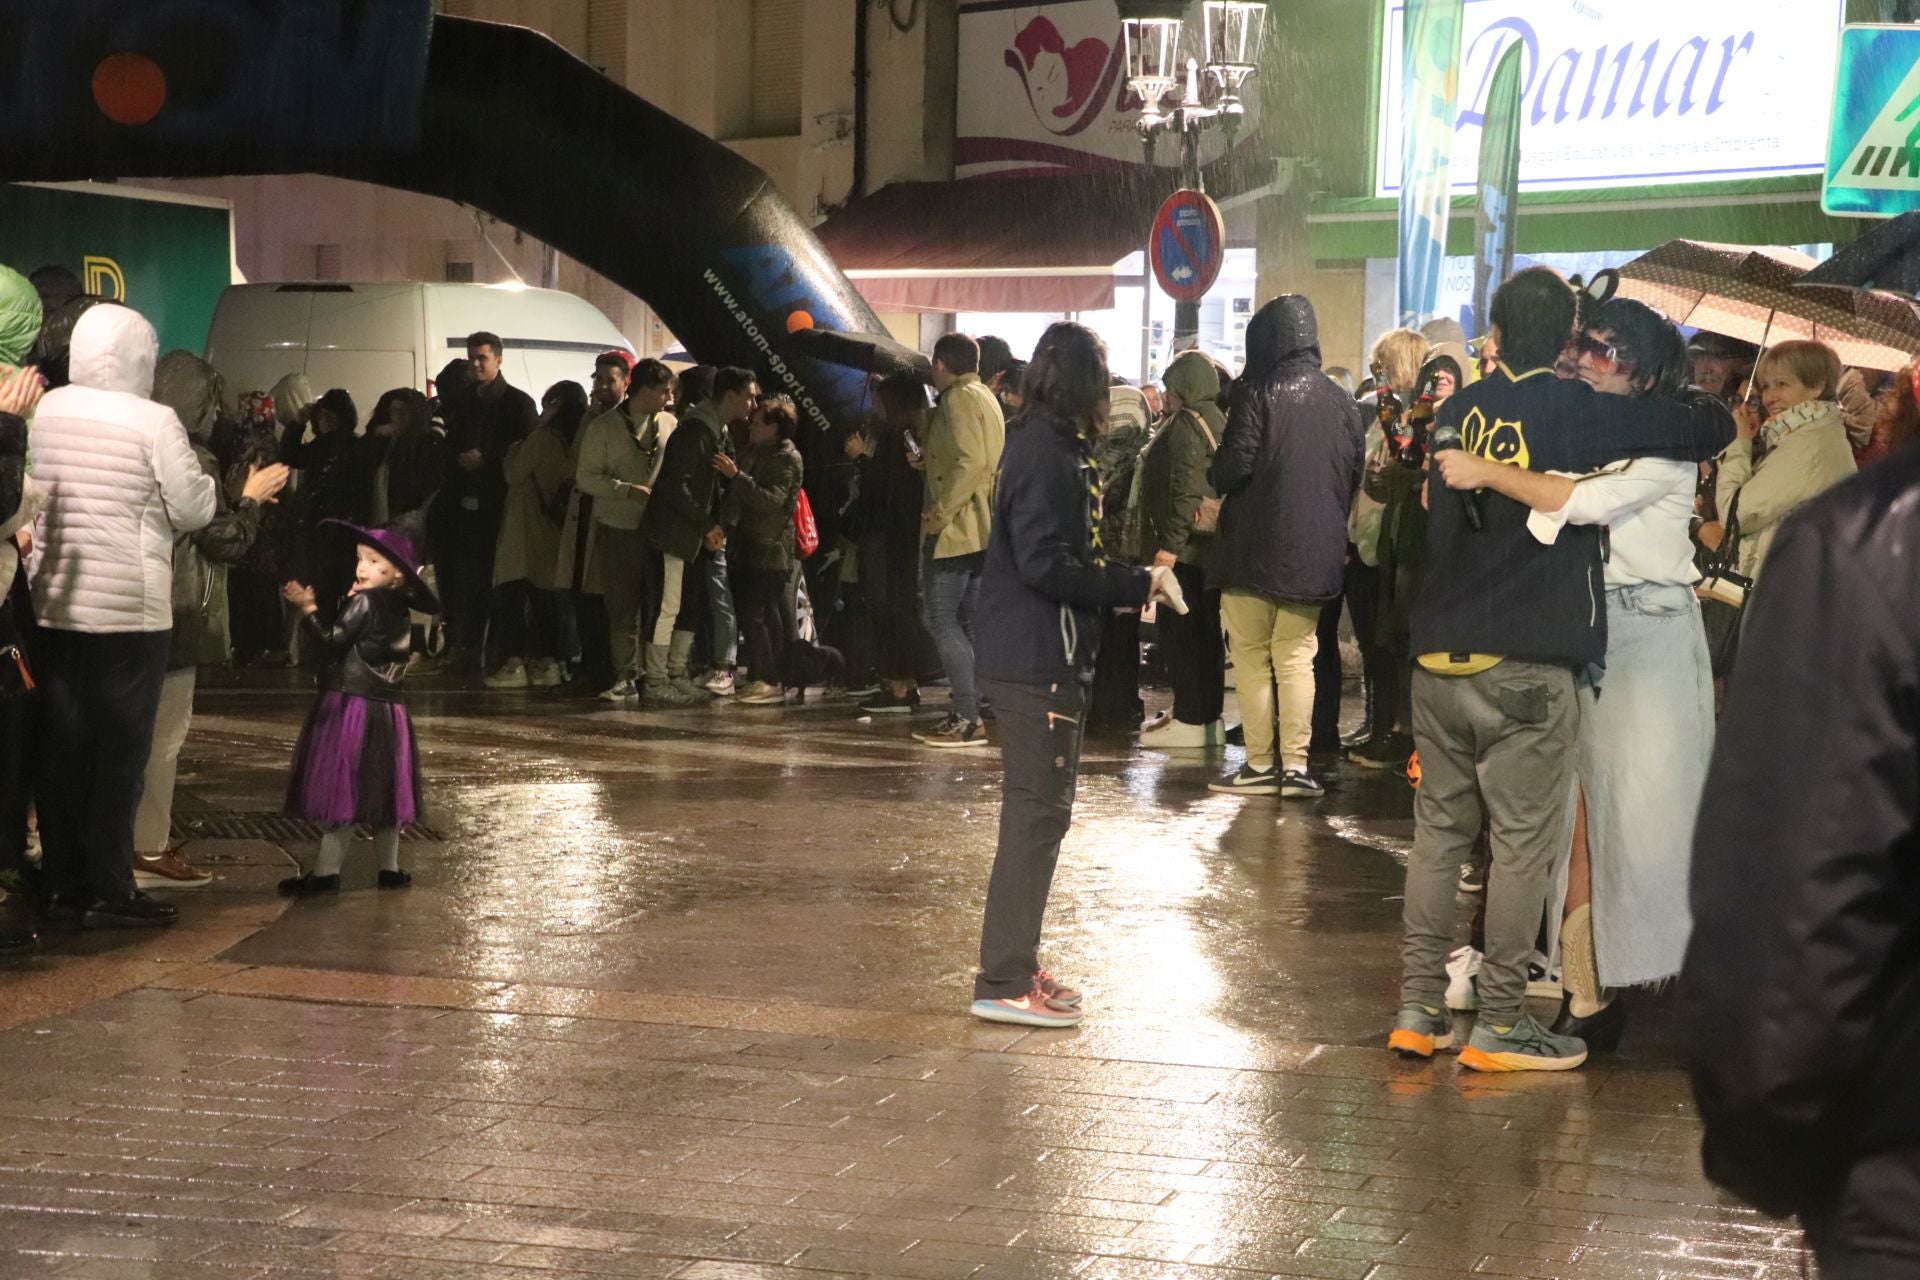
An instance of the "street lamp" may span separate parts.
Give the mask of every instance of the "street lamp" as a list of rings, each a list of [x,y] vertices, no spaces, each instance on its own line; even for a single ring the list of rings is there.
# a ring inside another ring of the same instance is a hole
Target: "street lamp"
[[[1199,157],[1202,132],[1218,123],[1224,130],[1229,151],[1245,116],[1243,89],[1257,71],[1265,37],[1266,0],[1206,0],[1202,1],[1204,65],[1198,58],[1182,55],[1182,36],[1190,0],[1116,0],[1123,23],[1129,88],[1144,104],[1137,123],[1148,167],[1152,167],[1157,136],[1163,132],[1175,132],[1181,143],[1181,186],[1195,190],[1203,190]],[[1175,346],[1191,345],[1198,332],[1198,302],[1176,305]],[[1202,96],[1200,77],[1202,70],[1216,93],[1211,104]]]

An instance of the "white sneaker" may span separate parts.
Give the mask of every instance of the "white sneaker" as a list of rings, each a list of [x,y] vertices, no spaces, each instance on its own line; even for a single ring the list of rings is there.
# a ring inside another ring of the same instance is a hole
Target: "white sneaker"
[[[559,663],[554,660],[543,660],[530,665],[527,670],[529,687],[544,689],[559,687],[565,680]]]
[[[640,694],[633,680],[622,680],[596,695],[601,702],[618,703],[637,698]]]
[[[1224,745],[1224,725],[1217,720],[1207,724],[1194,724],[1170,719],[1164,726],[1142,732],[1139,739],[1141,746],[1154,750],[1193,749],[1201,750]]]
[[[1463,946],[1450,953],[1446,966],[1449,981],[1445,996],[1446,1008],[1467,1013],[1478,1009],[1477,978],[1482,969],[1483,954],[1470,946]]]
[[[738,693],[737,701],[742,704],[754,706],[781,705],[786,701],[785,689],[767,682],[750,682]]]
[[[702,686],[708,692],[718,697],[732,697],[736,691],[735,671],[723,668],[712,673]]]
[[[530,687],[529,673],[523,661],[517,658],[506,661],[493,675],[486,677],[484,684],[489,689],[504,690],[525,689]]]
[[[1170,710],[1162,710],[1147,719],[1141,726],[1140,733],[1143,738],[1148,734],[1156,732],[1165,728],[1174,721]]]

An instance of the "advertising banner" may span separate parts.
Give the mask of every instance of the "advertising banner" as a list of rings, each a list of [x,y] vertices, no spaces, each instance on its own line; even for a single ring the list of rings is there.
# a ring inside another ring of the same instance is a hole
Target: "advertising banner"
[[[959,177],[1019,172],[1113,170],[1142,167],[1145,153],[1135,125],[1142,105],[1126,86],[1123,26],[1114,0],[961,0],[959,7],[959,76],[955,165]],[[1179,144],[1169,136],[1156,150],[1156,167],[1175,168],[1179,162]],[[1224,153],[1224,137],[1214,129],[1201,139],[1203,164]],[[1250,117],[1257,111],[1257,76],[1244,93]],[[1200,5],[1194,4],[1191,24],[1197,37]]]
[[[1460,59],[1460,101],[1452,168],[1452,189],[1463,194],[1475,190],[1476,162],[1495,68],[1508,46],[1521,46],[1523,191],[1715,181],[1821,171],[1825,161],[1831,94],[1845,0],[1565,0],[1466,0]],[[1384,7],[1375,195],[1394,198],[1401,191],[1404,147],[1398,105],[1404,90],[1406,0],[1380,0]]]
[[[1398,323],[1414,328],[1433,314],[1445,256],[1450,204],[1449,175],[1456,109],[1463,0],[1408,0],[1403,65],[1409,69],[1403,81],[1402,116],[1406,122],[1403,138],[1402,172],[1407,176],[1400,194],[1399,225]]]
[[[1521,150],[1521,45],[1511,45],[1496,70],[1486,106],[1477,174],[1478,188],[1475,213],[1474,310],[1475,330],[1483,334],[1488,326],[1492,293],[1513,271],[1516,247]]]

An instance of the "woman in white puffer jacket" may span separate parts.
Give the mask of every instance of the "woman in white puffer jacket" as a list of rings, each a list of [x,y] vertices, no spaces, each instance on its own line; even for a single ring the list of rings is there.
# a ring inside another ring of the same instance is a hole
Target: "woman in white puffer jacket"
[[[41,636],[34,650],[43,725],[37,793],[50,918],[78,918],[84,928],[116,928],[171,924],[177,911],[138,892],[132,874],[134,812],[152,737],[172,631],[171,586],[174,539],[205,527],[216,511],[216,482],[201,467],[174,412],[150,399],[158,350],[156,331],[138,312],[116,304],[90,309],[73,328],[69,385],[45,395],[31,427],[30,448],[34,479],[49,495],[37,532],[42,553],[31,585]]]

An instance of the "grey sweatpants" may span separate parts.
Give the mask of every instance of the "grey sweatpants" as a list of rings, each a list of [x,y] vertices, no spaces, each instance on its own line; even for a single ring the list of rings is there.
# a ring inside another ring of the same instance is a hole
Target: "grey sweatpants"
[[[1529,961],[1556,865],[1568,849],[1579,710],[1572,671],[1564,667],[1508,660],[1476,676],[1441,676],[1416,668],[1412,676],[1413,730],[1423,773],[1416,801],[1416,837],[1406,872],[1402,1002],[1440,1007],[1447,982],[1445,965],[1456,931],[1460,865],[1469,859],[1484,815],[1490,828],[1492,859],[1486,913],[1486,946],[1479,986],[1480,1017],[1496,1025],[1510,1025],[1523,1010]]]

